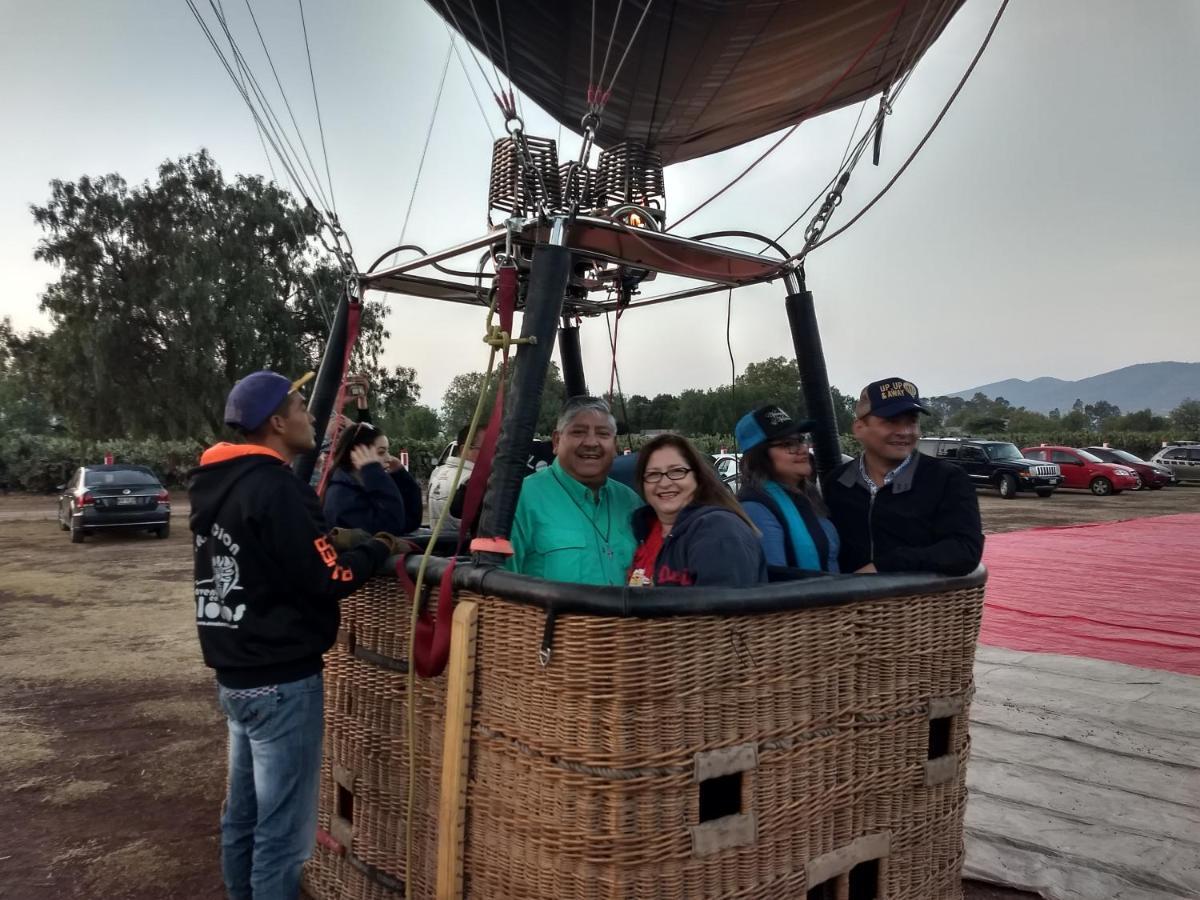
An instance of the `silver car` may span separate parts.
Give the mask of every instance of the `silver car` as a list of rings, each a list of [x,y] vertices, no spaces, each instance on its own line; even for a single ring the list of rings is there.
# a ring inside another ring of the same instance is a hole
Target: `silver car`
[[[1159,450],[1151,459],[1151,463],[1169,469],[1178,481],[1200,481],[1200,443],[1168,445]]]

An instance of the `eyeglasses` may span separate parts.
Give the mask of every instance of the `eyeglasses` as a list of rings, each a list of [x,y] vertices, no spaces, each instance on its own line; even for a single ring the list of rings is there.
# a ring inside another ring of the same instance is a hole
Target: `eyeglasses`
[[[665,471],[649,471],[645,472],[643,478],[644,482],[652,484],[660,482],[664,476],[673,481],[679,481],[686,477],[693,469],[681,466],[671,468]]]
[[[807,435],[798,438],[769,443],[768,447],[778,449],[791,454],[801,454],[806,452],[809,444],[809,439]]]

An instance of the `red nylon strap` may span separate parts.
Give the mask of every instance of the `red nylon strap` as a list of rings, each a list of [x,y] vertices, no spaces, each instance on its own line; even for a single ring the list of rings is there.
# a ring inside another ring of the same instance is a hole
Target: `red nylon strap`
[[[436,677],[442,673],[448,660],[454,607],[452,582],[455,560],[451,560],[443,575],[440,583],[435,620],[428,609],[423,610],[416,624],[412,664],[417,675],[426,678]]]
[[[499,376],[500,381],[488,424],[466,489],[462,518],[460,522],[458,547],[460,551],[472,525],[476,522],[490,475],[503,414],[506,376],[509,351],[506,346],[503,350]],[[498,309],[501,329],[511,335],[512,331],[518,284],[518,273],[516,267],[504,266],[497,271]]]
[[[341,367],[338,390],[332,412],[335,417],[335,427],[331,437],[330,452],[322,471],[317,490],[318,496],[322,498],[331,473],[331,468],[328,463],[342,431],[340,423],[341,415],[345,400],[345,379],[350,359],[359,334],[361,322],[361,301],[351,300],[348,311],[346,344]]]

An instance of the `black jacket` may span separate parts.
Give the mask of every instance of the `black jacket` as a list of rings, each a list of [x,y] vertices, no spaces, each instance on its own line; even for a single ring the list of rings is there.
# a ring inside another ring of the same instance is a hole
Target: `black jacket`
[[[955,465],[918,453],[892,483],[880,489],[874,497],[860,480],[858,458],[835,469],[824,482],[824,498],[841,539],[840,566],[843,573],[852,573],[872,561],[879,572],[928,572],[958,576],[974,571],[982,556],[983,538],[977,495],[966,473]]]
[[[373,534],[382,531],[397,535],[407,534],[420,527],[422,508],[420,487],[406,470],[401,468],[394,473],[388,473],[380,463],[369,463],[360,470],[361,481],[348,471],[341,469],[334,472],[327,483],[323,500],[325,520],[331,527],[358,528]]]
[[[761,546],[755,531],[735,513],[720,506],[689,506],[681,510],[657,557],[652,578],[654,586],[683,585],[699,585],[749,586],[767,582],[767,569]],[[648,506],[637,509],[633,516],[633,530],[639,544],[645,540],[654,522],[655,512]]]
[[[203,455],[200,466],[189,473],[190,527],[194,535],[195,614],[204,660],[224,686],[236,689],[291,682],[322,670],[322,654],[334,643],[339,623],[339,602],[369,578],[388,556],[388,546],[373,539],[339,555],[329,542],[315,491],[295,477],[284,461],[267,449],[248,445],[218,444]]]

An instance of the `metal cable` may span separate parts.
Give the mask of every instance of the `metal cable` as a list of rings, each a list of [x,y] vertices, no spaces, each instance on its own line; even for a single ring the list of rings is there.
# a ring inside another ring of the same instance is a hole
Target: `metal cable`
[[[650,9],[653,4],[653,0],[647,0],[646,4],[621,57],[610,81],[605,96],[613,89],[626,60],[635,42]]]
[[[443,24],[450,38],[451,46],[463,72],[469,87],[475,100],[491,139],[495,142],[496,134],[490,123],[478,92],[460,51],[457,45],[456,34],[443,19]]]
[[[310,153],[304,139],[268,48],[263,34],[259,26],[251,4],[251,0],[244,0],[246,6],[283,101],[299,142],[314,178],[316,192],[327,210],[332,208],[332,204],[326,197]]]
[[[305,44],[306,53],[319,132],[326,173],[327,184],[329,188],[331,202],[334,215],[337,215],[336,200],[332,183],[326,142],[316,86],[309,41],[303,4],[303,0],[298,0],[300,14]]]
[[[802,113],[800,119],[748,166],[727,184],[671,225],[666,231],[670,231],[689,219],[724,194],[738,183],[789,138],[799,127],[810,112],[820,107],[860,63],[881,38],[888,27],[894,25],[908,0],[902,0],[897,5],[890,19],[880,28],[850,65],[832,83],[825,93]]]
[[[254,73],[233,35],[223,11],[213,0],[209,0],[209,4],[217,18],[235,59],[246,73],[248,83],[266,118],[265,122],[273,135],[282,160],[286,159],[293,176],[297,172],[314,192],[325,202],[317,183],[309,171],[305,169],[299,155],[274,111]],[[299,190],[306,201],[311,202],[310,193],[303,189]],[[290,157],[283,153],[284,147],[291,153]],[[299,185],[300,179],[297,175],[296,180]]]
[[[948,100],[921,140],[889,181],[858,213],[842,226],[785,262],[801,261],[812,250],[824,245],[847,230],[864,216],[891,188],[914,160],[946,115],[968,80],[989,44],[1008,5],[1009,0],[1003,0],[992,23],[979,48]]]
[[[403,244],[409,223],[433,131],[435,125],[453,49],[453,40],[448,48],[435,96],[435,101],[418,164],[417,170],[402,226],[399,243]]]
[[[195,0],[185,0],[196,21],[243,99],[253,119],[267,139],[292,183],[295,190],[307,202],[309,198],[299,177],[292,166],[289,158],[283,151],[277,141],[277,136],[273,129],[269,128],[269,123],[264,124],[261,115],[230,65],[224,53],[196,5]]]
[[[303,268],[301,259],[301,271],[313,293],[314,300],[319,307],[328,330],[332,331],[332,317],[327,303],[312,273]],[[303,237],[299,225],[299,211],[293,207],[283,203],[285,216],[297,241],[301,254],[307,245],[307,239]],[[277,175],[261,128],[256,119],[255,126],[273,182],[277,181]],[[246,73],[239,58],[238,64],[244,80]],[[223,6],[220,0],[216,0],[223,14]]]
[[[603,82],[607,73],[608,63],[615,38],[616,30],[619,22],[624,0],[618,0],[617,6],[614,17],[603,62],[599,80],[596,84],[597,88]]]

